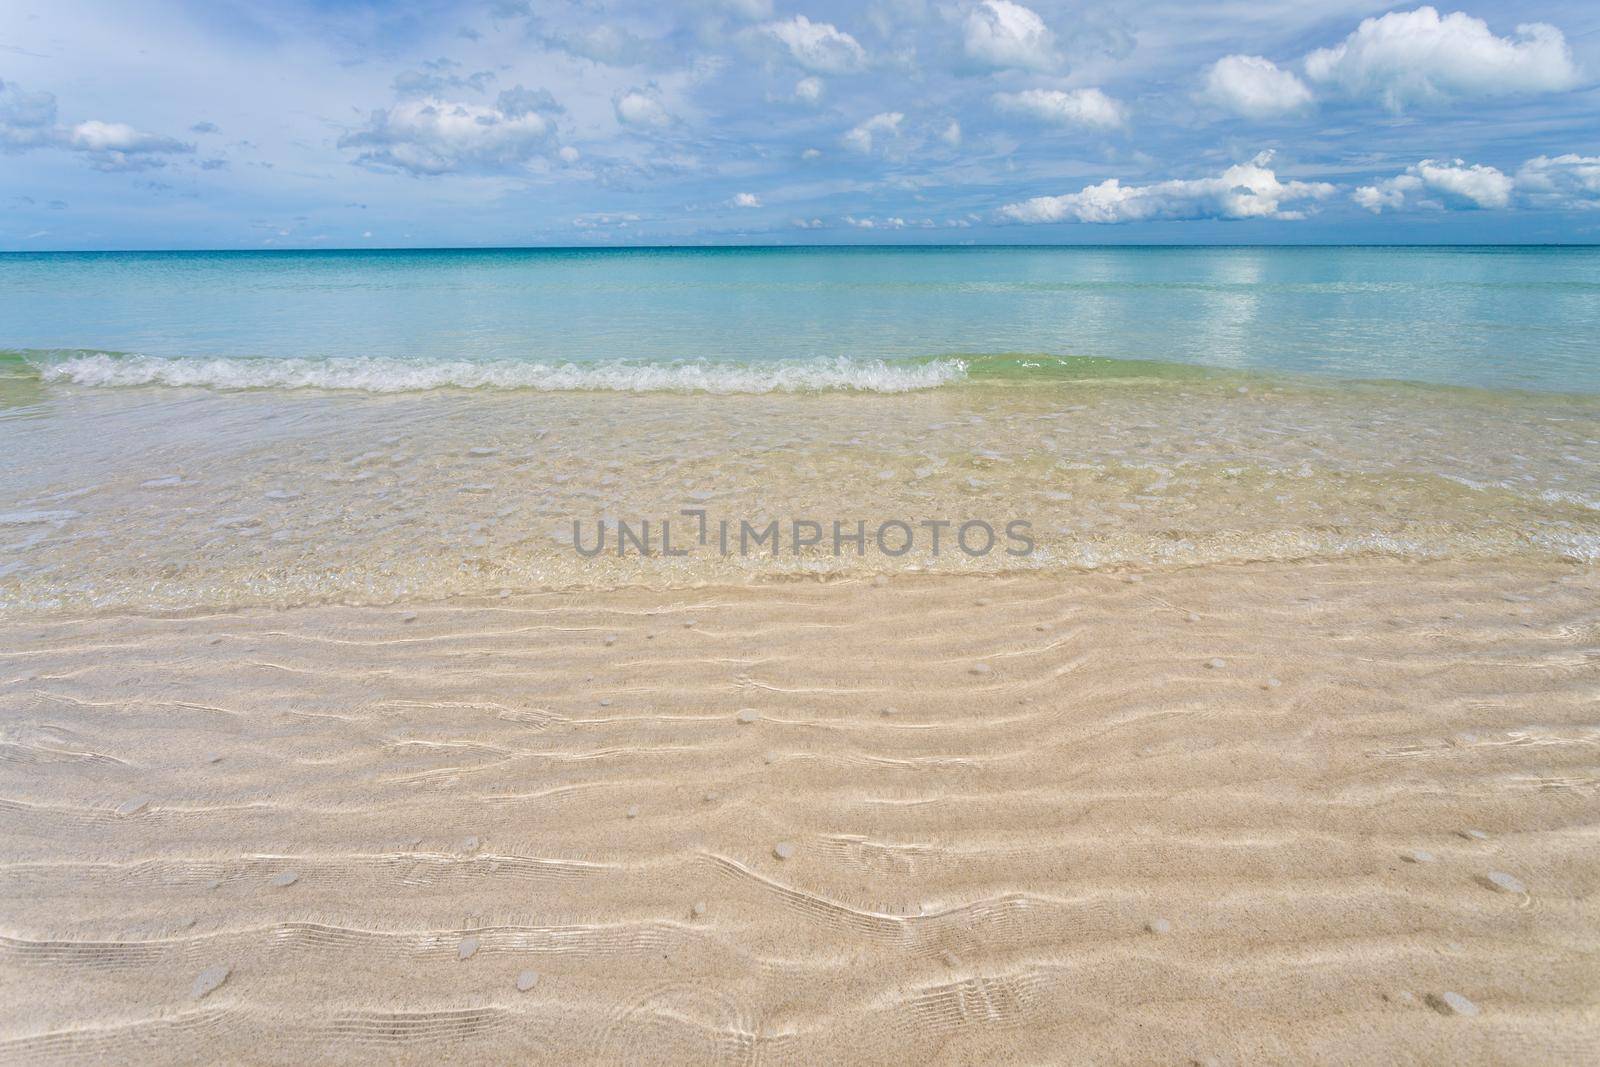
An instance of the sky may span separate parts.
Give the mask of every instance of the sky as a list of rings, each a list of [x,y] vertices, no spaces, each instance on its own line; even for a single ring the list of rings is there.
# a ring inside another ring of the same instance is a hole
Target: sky
[[[1049,243],[1600,242],[1600,5],[1591,0],[1427,6],[1323,0],[1273,4],[1235,0],[1106,5],[1036,0],[486,0],[380,3],[369,0],[9,0],[0,7],[0,250],[914,243]]]

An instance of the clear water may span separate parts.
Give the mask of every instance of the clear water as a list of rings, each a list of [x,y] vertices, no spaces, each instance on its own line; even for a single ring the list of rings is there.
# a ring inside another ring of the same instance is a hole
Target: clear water
[[[177,359],[367,360],[364,374],[332,381],[366,388],[454,382],[451,373],[415,379],[416,364],[655,364],[685,361],[764,366],[782,361],[904,361],[962,354],[1021,353],[1155,361],[1213,367],[1576,393],[1600,393],[1600,247],[1245,248],[994,248],[410,251],[406,252],[69,254],[0,256],[0,348],[39,360],[49,350],[93,350]],[[237,378],[221,365],[192,381],[243,384],[321,382],[301,365]],[[460,384],[536,384],[512,372],[488,381],[468,374]],[[655,380],[658,386],[695,388],[706,380]],[[159,380],[149,369],[122,380]]]
[[[1199,249],[1187,248],[94,255],[0,256],[0,611],[149,610],[496,595],[500,590],[720,582],[923,570],[997,572],[1387,556],[1415,560],[1532,558],[1585,569],[1600,562],[1600,257],[1596,249]],[[587,556],[573,549],[573,523],[660,521],[689,507],[737,524],[1029,521],[1037,551],[1025,557],[848,552]]]

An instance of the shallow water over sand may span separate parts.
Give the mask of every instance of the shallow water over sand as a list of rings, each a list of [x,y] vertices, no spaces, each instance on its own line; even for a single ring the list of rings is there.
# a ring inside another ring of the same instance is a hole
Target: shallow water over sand
[[[664,586],[792,575],[1033,571],[1381,555],[1408,558],[1600,559],[1600,399],[1217,373],[1168,375],[1131,365],[1122,371],[1022,383],[980,382],[894,395],[828,392],[741,395],[441,390],[393,396],[307,390],[113,389],[46,383],[0,418],[9,440],[0,517],[5,553],[0,591],[7,609],[181,608],[340,601],[367,602],[618,584]],[[977,532],[957,546],[955,536],[964,522],[986,522],[997,534],[991,551]],[[638,534],[650,523],[650,555],[634,540],[618,555],[617,523]],[[818,523],[819,543],[796,551],[794,521]],[[606,551],[590,557],[573,549],[574,521],[585,549],[607,528]],[[1030,553],[1004,535],[1011,523],[1025,522]],[[745,540],[777,521],[779,542]],[[670,519],[673,553],[663,554],[661,520]]]

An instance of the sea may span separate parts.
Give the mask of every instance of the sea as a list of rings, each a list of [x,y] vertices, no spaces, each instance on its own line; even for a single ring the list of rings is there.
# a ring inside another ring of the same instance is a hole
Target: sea
[[[203,610],[222,607],[499,596],[523,590],[790,580],[858,580],[881,575],[1149,568],[1365,556],[1600,562],[1600,247],[932,247],[433,250],[0,254],[0,612]]]

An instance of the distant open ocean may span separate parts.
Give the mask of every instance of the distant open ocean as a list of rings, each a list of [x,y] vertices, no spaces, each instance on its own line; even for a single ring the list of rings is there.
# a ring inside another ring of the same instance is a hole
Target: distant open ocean
[[[91,385],[321,386],[381,391],[449,386],[753,390],[831,387],[891,390],[950,384],[971,376],[1026,373],[1028,367],[983,357],[1009,353],[1136,360],[1220,368],[1578,393],[1600,393],[1600,247],[1187,248],[1074,247],[260,252],[0,255],[0,350],[54,381]]]
[[[524,589],[690,584],[915,570],[1003,572],[1379,556],[1600,561],[1600,248],[1086,248],[1076,247],[0,255],[0,611],[158,610],[342,601],[383,603]],[[573,522],[659,521],[688,507],[738,521],[1028,521],[1038,550],[1024,558],[836,553],[589,558],[573,550]]]

